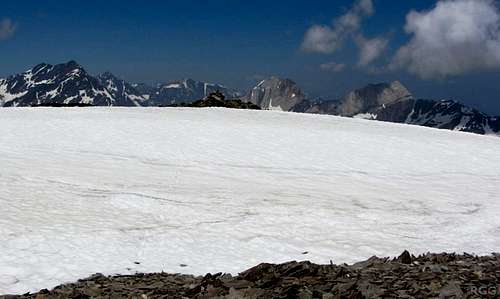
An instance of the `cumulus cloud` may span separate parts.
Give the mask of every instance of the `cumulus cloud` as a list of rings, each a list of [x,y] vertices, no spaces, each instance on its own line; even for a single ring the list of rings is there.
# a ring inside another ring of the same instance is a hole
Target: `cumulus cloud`
[[[380,57],[387,50],[389,41],[387,38],[379,37],[368,39],[361,34],[356,37],[356,43],[359,48],[359,57],[358,66],[364,67],[369,65]]]
[[[469,72],[500,68],[500,11],[493,0],[441,0],[431,10],[419,12],[411,11],[406,18],[405,31],[412,36],[409,42],[398,50],[389,67],[393,69],[404,69],[425,79],[443,77],[463,74]]]
[[[341,63],[331,62],[327,62],[329,63],[324,63],[320,65],[320,69],[324,70],[325,71],[336,72],[340,72],[344,70],[346,66],[345,64]]]
[[[0,21],[0,40],[4,40],[10,38],[14,33],[16,29],[16,24],[14,24],[11,20],[7,18]]]
[[[342,47],[346,39],[350,37],[360,29],[361,23],[364,18],[370,16],[374,13],[374,9],[372,0],[358,0],[345,14],[333,20],[332,25],[315,25],[308,29],[304,37],[301,48],[303,51],[329,54],[334,52]]]

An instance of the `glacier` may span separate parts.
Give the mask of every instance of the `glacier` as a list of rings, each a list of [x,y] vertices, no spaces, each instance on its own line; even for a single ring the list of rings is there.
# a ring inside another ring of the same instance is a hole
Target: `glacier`
[[[497,250],[500,243],[500,138],[407,125],[333,116],[267,111],[233,110],[218,108],[96,108],[16,108],[0,109],[0,261],[0,294],[34,291],[79,279],[98,272],[106,274],[127,274],[139,272],[164,272],[199,274],[218,272],[237,273],[261,262],[283,262],[291,260],[310,260],[317,263],[351,263],[373,256],[395,256],[406,249],[415,254],[431,251],[464,252],[486,254]]]

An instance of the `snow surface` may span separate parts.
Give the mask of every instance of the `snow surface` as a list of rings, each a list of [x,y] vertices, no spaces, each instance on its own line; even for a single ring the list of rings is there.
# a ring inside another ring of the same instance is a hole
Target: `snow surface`
[[[60,283],[77,280],[97,272],[108,274],[159,271],[199,274],[222,271],[236,273],[262,262],[282,262],[292,260],[309,260],[319,263],[350,263],[373,256],[396,256],[406,248],[414,253],[452,251],[485,254],[498,250],[500,242],[500,138],[413,126],[338,117],[268,111],[173,108],[10,108],[0,110],[0,264],[0,293],[19,293],[52,287]]]

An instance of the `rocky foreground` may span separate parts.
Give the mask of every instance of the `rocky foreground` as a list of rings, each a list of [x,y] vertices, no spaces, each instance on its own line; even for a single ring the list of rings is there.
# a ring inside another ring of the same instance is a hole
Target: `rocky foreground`
[[[427,254],[416,257],[405,251],[402,255],[395,259],[372,257],[366,261],[351,265],[318,265],[307,262],[291,262],[279,265],[263,263],[235,276],[219,273],[198,277],[187,275],[161,273],[109,276],[97,274],[74,283],[61,285],[51,290],[42,290],[38,293],[10,296],[0,296],[0,298],[160,298],[382,298],[500,298],[500,253],[482,257],[465,254],[461,255],[451,254]]]

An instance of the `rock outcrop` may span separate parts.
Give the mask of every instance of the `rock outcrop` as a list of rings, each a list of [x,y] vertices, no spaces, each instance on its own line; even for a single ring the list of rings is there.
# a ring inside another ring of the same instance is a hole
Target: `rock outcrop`
[[[242,98],[245,101],[251,102],[266,110],[271,110],[292,111],[294,106],[298,105],[306,99],[306,97],[298,87],[296,83],[289,79],[284,79],[276,77],[271,77],[271,78],[261,81],[258,85],[251,89],[249,93]]]
[[[498,282],[500,281],[500,255],[480,257],[466,254],[461,255],[451,254],[427,254],[416,257],[405,251],[402,255],[394,259],[373,257],[365,261],[351,265],[319,265],[308,262],[291,262],[278,265],[263,263],[234,276],[227,274],[208,274],[203,277],[167,273],[108,276],[97,274],[74,283],[62,285],[50,290],[45,289],[35,294],[0,297],[5,299],[24,298],[50,299],[55,298],[203,298],[343,298],[351,299],[366,298],[496,298],[500,293]]]
[[[210,94],[205,98],[191,103],[187,103],[175,104],[169,106],[172,107],[196,107],[200,108],[207,107],[220,107],[238,109],[247,109],[260,110],[260,107],[252,103],[248,102],[244,102],[240,99],[232,99],[226,100],[224,95],[221,91],[217,91]]]

